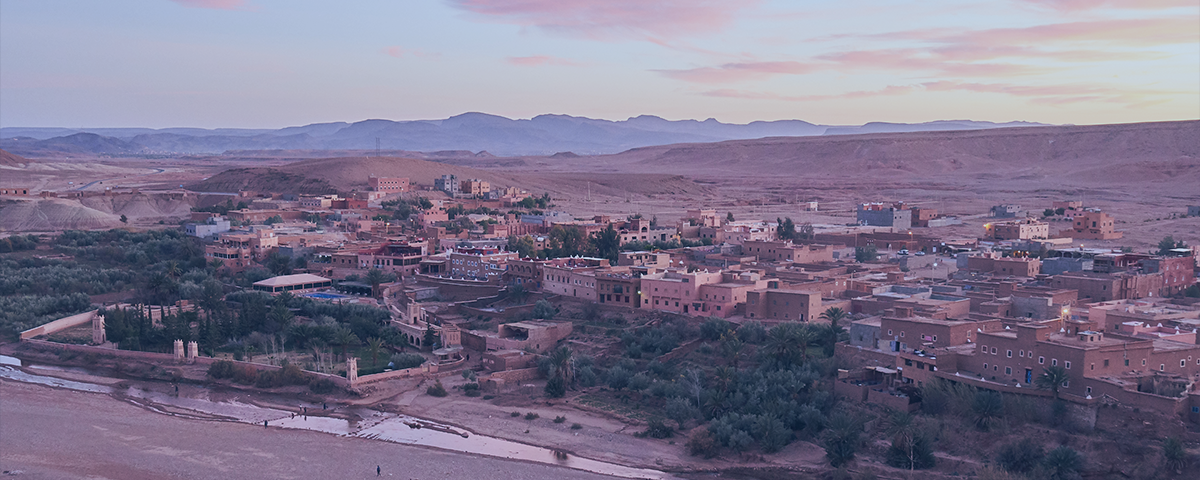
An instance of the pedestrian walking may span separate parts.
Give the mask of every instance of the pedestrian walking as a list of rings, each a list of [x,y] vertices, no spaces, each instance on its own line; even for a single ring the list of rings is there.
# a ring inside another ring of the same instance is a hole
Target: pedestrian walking
[[[381,476],[381,468],[378,464],[377,467],[377,476]]]
[[[264,420],[264,427],[268,427],[268,421],[266,420]]]

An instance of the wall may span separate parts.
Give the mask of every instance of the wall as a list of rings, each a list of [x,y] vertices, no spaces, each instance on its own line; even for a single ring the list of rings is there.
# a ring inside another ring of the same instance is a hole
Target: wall
[[[439,364],[427,363],[420,366],[401,370],[397,370],[362,376],[358,377],[356,381],[351,384],[352,388],[391,379],[416,377],[439,372]]]
[[[93,316],[97,314],[98,310],[94,310],[56,320],[21,332],[20,339],[25,340],[39,336],[52,334],[63,330],[88,323],[92,321]]]

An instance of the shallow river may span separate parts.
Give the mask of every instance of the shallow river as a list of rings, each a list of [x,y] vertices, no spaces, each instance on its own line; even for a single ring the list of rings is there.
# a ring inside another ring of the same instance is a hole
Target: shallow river
[[[15,357],[0,356],[0,378],[73,390],[118,396],[162,414],[203,418],[219,417],[224,420],[255,424],[266,422],[272,428],[301,429],[410,445],[416,445],[506,459],[542,463],[624,478],[666,479],[676,478],[666,472],[629,467],[590,459],[512,441],[465,432],[458,428],[423,419],[362,408],[351,409],[364,420],[354,421],[328,417],[295,415],[291,412],[239,402],[237,395],[221,397],[208,390],[203,398],[175,395],[133,387],[124,388],[67,380],[30,373],[39,370],[55,370],[100,375],[87,369],[24,364]],[[300,402],[297,407],[307,407],[310,412],[319,412],[322,406]],[[198,413],[190,415],[180,409]],[[467,438],[451,432],[465,433]]]

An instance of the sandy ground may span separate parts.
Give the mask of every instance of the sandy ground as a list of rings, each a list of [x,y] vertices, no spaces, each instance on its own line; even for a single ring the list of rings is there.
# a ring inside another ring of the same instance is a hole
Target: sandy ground
[[[586,479],[606,477],[550,466],[521,463],[305,431],[264,428],[247,424],[181,419],[150,412],[107,396],[0,380],[0,469],[11,475],[19,471],[19,478],[44,479],[153,479],[172,478],[205,479],[251,478],[288,479],[331,478],[374,478],[376,464],[387,478],[452,479],[476,478],[515,479],[541,478]]]

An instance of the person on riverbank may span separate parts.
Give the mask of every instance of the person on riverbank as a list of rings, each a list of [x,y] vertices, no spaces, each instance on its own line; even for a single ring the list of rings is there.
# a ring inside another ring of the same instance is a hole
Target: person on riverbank
[[[377,465],[377,476],[381,476],[381,466]]]

